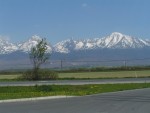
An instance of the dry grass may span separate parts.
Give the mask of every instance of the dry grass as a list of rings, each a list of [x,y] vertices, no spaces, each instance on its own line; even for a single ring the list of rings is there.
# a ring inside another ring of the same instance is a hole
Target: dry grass
[[[122,71],[108,72],[87,72],[73,73],[60,73],[59,76],[61,78],[120,78],[135,77],[150,77],[150,70],[145,70],[141,71]]]
[[[133,78],[138,77],[150,77],[150,70],[143,70],[141,71],[118,71],[102,72],[87,72],[71,73],[60,73],[58,74],[59,78],[63,79],[64,78],[68,78],[66,79],[71,78],[79,79],[94,78],[92,79],[96,78],[94,79],[99,78],[130,78],[131,76],[131,78],[135,77]],[[20,74],[14,74],[10,75],[0,75],[0,80],[5,80],[3,79],[7,80],[16,79],[20,76],[22,75]]]
[[[2,80],[3,79],[16,79],[20,76],[22,75],[17,74],[13,74],[11,75],[0,75],[0,79]]]

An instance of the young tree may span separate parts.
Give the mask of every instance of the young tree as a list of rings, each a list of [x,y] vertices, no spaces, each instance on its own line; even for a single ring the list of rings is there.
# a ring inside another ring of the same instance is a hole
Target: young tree
[[[46,62],[49,58],[49,54],[47,53],[46,52],[47,48],[47,44],[46,39],[42,39],[35,47],[32,47],[29,55],[31,61],[33,65],[33,78],[34,80],[38,80],[39,79],[39,75],[38,72],[40,68],[41,65]]]

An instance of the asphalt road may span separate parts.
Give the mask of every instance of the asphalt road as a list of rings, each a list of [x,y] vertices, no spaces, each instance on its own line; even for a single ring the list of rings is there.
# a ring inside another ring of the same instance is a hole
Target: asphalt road
[[[32,101],[18,102],[0,103],[0,113],[150,113],[150,88],[146,88],[148,89],[142,89],[126,91],[113,93],[99,94],[90,96],[78,97],[69,98],[59,99],[44,100]]]
[[[55,85],[53,84],[58,85],[77,85],[92,84],[106,84],[121,83],[143,83],[147,82],[145,83],[150,83],[150,78],[122,78],[120,79],[103,79],[87,80],[60,80],[44,81],[22,81],[12,82],[14,81],[8,82],[0,82],[0,86],[27,86],[42,85]]]

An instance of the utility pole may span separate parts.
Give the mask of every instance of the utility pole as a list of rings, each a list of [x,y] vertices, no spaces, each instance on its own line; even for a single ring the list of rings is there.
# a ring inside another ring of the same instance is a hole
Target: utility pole
[[[63,61],[61,59],[61,71],[63,67]]]
[[[127,64],[126,63],[126,59],[124,62],[124,66],[126,69]]]

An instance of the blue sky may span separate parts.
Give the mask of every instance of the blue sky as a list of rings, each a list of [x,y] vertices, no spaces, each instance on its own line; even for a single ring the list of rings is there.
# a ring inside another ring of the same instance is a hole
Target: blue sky
[[[136,37],[143,38],[150,38],[150,0],[0,0],[0,36],[5,38],[9,38],[13,42],[17,43],[26,40],[33,35],[38,35],[46,38],[50,43],[55,44],[55,43],[72,37],[75,39],[79,39],[94,38],[106,36],[114,32],[119,32]]]

